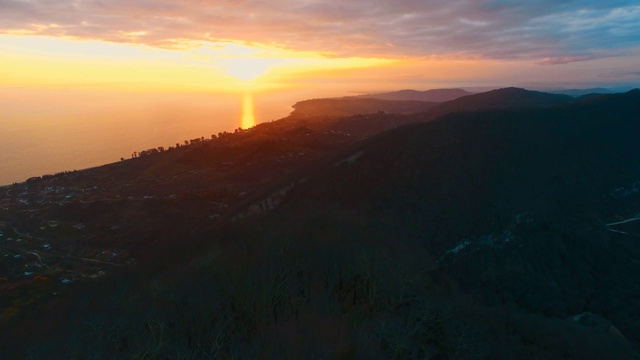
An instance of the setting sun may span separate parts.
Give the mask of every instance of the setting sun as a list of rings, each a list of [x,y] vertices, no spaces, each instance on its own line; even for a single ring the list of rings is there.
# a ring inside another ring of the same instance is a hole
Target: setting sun
[[[156,48],[143,45],[122,44],[61,38],[18,36],[0,36],[0,86],[57,87],[94,88],[132,91],[213,91],[233,93],[243,93],[248,90],[261,92],[290,86],[319,72],[335,71],[389,67],[395,61],[386,59],[349,57],[345,58],[331,57],[322,53],[287,50],[276,47],[226,43],[188,42],[177,48]]]
[[[230,75],[242,81],[249,81],[254,80],[269,70],[270,62],[266,60],[257,58],[243,58],[241,59],[236,59],[232,61],[228,61],[225,67],[225,72]]]

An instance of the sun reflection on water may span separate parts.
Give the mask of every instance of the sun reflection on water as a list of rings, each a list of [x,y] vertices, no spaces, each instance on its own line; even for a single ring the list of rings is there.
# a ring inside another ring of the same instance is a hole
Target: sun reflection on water
[[[253,100],[253,96],[250,94],[246,94],[243,96],[242,107],[242,122],[241,128],[246,129],[256,126]]]

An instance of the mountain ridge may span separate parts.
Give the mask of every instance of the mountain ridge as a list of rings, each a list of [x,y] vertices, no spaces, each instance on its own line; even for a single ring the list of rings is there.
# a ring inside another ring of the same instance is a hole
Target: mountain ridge
[[[640,346],[637,299],[640,251],[635,235],[640,229],[632,217],[640,211],[640,154],[636,137],[640,130],[640,91],[576,99],[510,87],[485,94],[470,95],[412,114],[373,113],[336,117],[328,116],[292,117],[116,163],[92,169],[39,178],[1,188],[0,233],[6,254],[0,263],[9,276],[0,285],[2,306],[12,310],[0,316],[0,327],[13,331],[13,339],[0,339],[8,354],[66,357],[70,345],[78,357],[101,356],[131,357],[149,350],[160,357],[180,351],[201,358],[220,354],[232,358],[311,358],[332,349],[338,358],[411,358],[426,354],[447,358],[633,359]]]
[[[357,96],[359,98],[374,98],[388,100],[416,101],[439,102],[444,102],[452,100],[462,96],[471,95],[472,93],[460,88],[445,88],[443,89],[431,89],[422,91],[410,89],[406,89],[383,93],[366,94]]]

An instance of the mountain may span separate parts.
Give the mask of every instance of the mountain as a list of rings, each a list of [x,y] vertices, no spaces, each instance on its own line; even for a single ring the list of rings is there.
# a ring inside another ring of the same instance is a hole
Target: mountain
[[[436,118],[454,112],[512,108],[547,106],[569,102],[574,99],[567,95],[552,94],[519,88],[511,87],[494,90],[482,93],[464,96],[438,105],[429,111],[429,118]]]
[[[396,101],[377,99],[346,97],[342,98],[315,99],[300,101],[293,105],[294,110],[291,115],[291,117],[304,119],[304,118],[320,116],[327,117],[341,117],[353,115],[383,112],[406,114],[426,111],[437,104],[433,102],[413,101]]]
[[[554,90],[546,91],[553,94],[557,94],[568,95],[574,97],[578,97],[591,94],[609,94],[614,92],[610,90],[605,88],[590,88],[586,89],[572,89]]]
[[[440,272],[452,275],[458,284],[490,309],[495,319],[509,317],[509,309],[520,309],[538,317],[537,323],[547,335],[522,335],[543,342],[530,347],[543,358],[555,357],[541,348],[552,344],[554,336],[562,336],[568,358],[630,358],[630,342],[638,349],[640,342],[639,306],[634,299],[640,294],[640,246],[637,240],[640,229],[636,216],[640,211],[640,152],[636,137],[640,129],[640,90],[624,94],[608,95],[582,102],[542,108],[499,110],[452,114],[426,124],[412,124],[380,135],[332,160],[299,183],[285,200],[282,209],[302,227],[313,222],[302,219],[324,218],[325,223],[343,224],[354,235],[364,231],[364,238],[391,249],[406,246],[412,249],[427,249]],[[578,339],[569,339],[550,324],[561,319],[581,319],[584,314],[597,314],[608,320],[601,338],[597,329],[586,330],[568,320],[562,330],[584,332],[599,345],[589,346]],[[324,234],[329,242],[332,231],[339,233],[339,225]],[[522,358],[515,349],[504,358]],[[510,347],[499,340],[493,348]],[[358,224],[355,231],[345,224]],[[490,331],[497,333],[503,331],[497,326]]]
[[[467,95],[471,95],[471,93],[462,89],[434,89],[423,91],[411,90],[403,90],[384,93],[361,95],[357,98],[372,98],[397,101],[415,101],[438,102],[446,102]]]
[[[480,207],[490,204],[497,208],[512,211],[550,212],[562,218],[574,216],[565,210],[589,212],[592,206],[603,218],[616,213],[610,196],[617,189],[640,179],[640,149],[636,145],[635,133],[640,127],[637,117],[640,111],[634,104],[640,97],[640,91],[636,90],[624,94],[607,95],[581,102],[541,108],[515,109],[454,113],[428,123],[408,125],[382,134],[350,150],[317,170],[298,191],[303,193],[291,200],[290,206],[298,202],[331,201],[346,207],[382,208],[384,201],[407,203],[400,207],[433,209],[442,217],[444,209],[452,209],[449,222],[465,236],[460,224],[478,223],[469,228],[489,230],[493,222],[487,221]],[[438,253],[445,249],[436,247]]]
[[[395,101],[353,97],[305,100],[297,103],[293,106],[295,110],[288,118],[283,120],[287,123],[294,123],[318,131],[330,131],[344,133],[352,135],[357,139],[363,139],[402,125],[418,122],[427,122],[450,113],[459,112],[495,109],[547,106],[574,101],[571,96],[552,94],[517,88],[505,88],[482,93],[458,97],[454,100],[439,103],[414,101]]]
[[[634,359],[640,348],[639,266],[640,154],[636,139],[640,126],[639,91],[576,99],[562,96],[511,88],[463,97],[414,114],[374,113],[341,117],[309,112],[307,117],[293,116],[159,151],[141,151],[146,155],[88,170],[44,176],[0,189],[1,293],[0,328],[14,336],[0,339],[5,358],[175,358],[318,358],[330,352],[333,358],[546,359]]]

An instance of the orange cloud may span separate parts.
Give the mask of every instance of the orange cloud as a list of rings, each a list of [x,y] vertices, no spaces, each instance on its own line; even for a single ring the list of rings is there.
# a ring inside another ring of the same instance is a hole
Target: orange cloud
[[[588,56],[593,49],[625,49],[640,45],[640,6],[633,0],[598,1],[594,0],[565,2],[546,0],[526,2],[513,0],[453,1],[436,3],[422,0],[358,0],[339,2],[324,0],[213,0],[97,0],[71,1],[5,0],[0,3],[0,34],[40,35],[130,43],[169,48],[184,48],[202,42],[236,42],[270,44],[295,50],[331,53],[337,56],[382,57],[400,57],[439,54],[458,54],[496,59],[553,58]]]
[[[559,57],[545,58],[535,63],[541,65],[555,65],[566,64],[574,62],[587,61],[593,58],[589,56],[565,56],[563,57]]]

